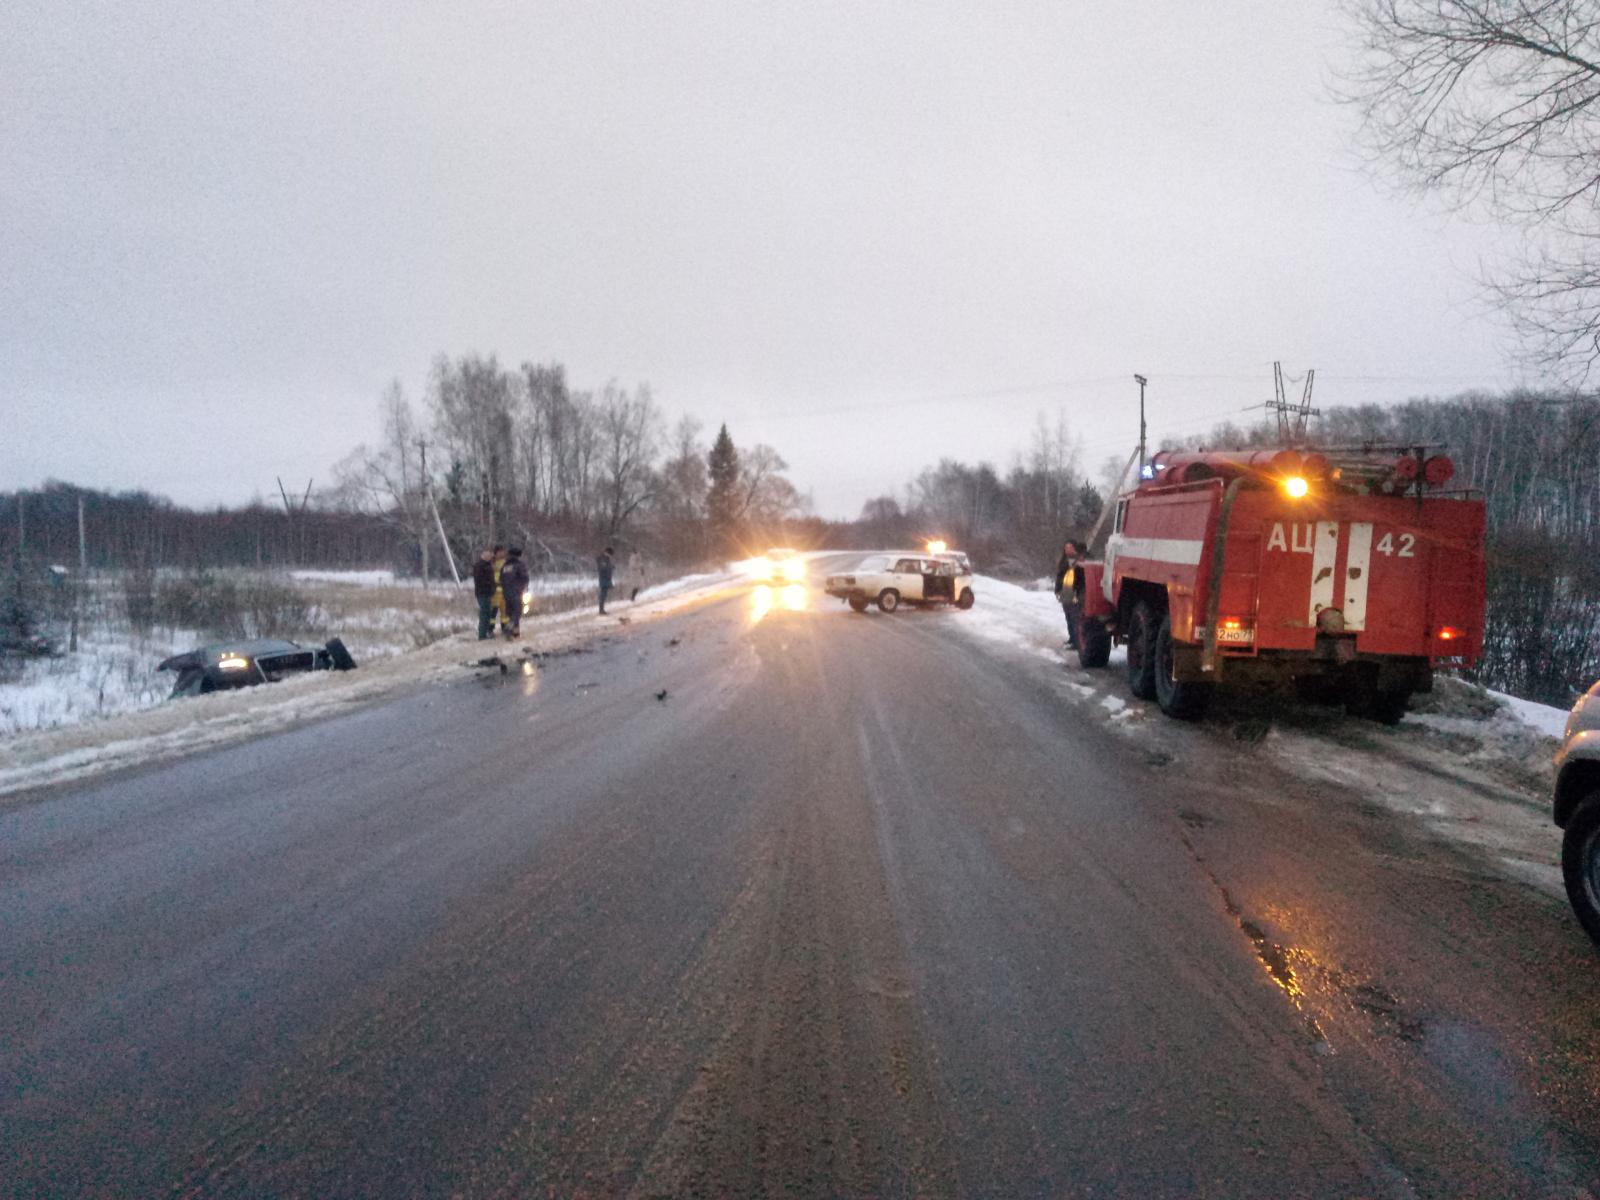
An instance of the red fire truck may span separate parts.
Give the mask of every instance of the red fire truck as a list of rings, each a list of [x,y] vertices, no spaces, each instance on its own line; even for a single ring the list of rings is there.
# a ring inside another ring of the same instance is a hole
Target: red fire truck
[[[1130,690],[1175,717],[1192,719],[1203,713],[1216,686],[1266,678],[1292,682],[1305,691],[1342,699],[1350,711],[1388,723],[1398,722],[1412,693],[1430,690],[1435,666],[1470,666],[1481,654],[1485,600],[1485,506],[1475,493],[1446,491],[1454,466],[1436,447],[1361,447],[1352,449],[1158,453],[1135,489],[1119,497],[1104,562],[1087,564],[1079,663],[1086,667],[1105,666],[1113,642],[1127,643]]]

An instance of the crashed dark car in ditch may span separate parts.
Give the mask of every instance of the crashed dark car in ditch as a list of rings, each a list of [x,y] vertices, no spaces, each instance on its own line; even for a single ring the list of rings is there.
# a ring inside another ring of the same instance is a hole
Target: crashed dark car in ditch
[[[335,638],[320,647],[307,647],[291,641],[275,639],[250,639],[210,644],[168,658],[159,664],[158,670],[175,672],[177,677],[169,699],[199,695],[278,681],[287,676],[321,670],[348,670],[356,668],[355,661],[342,640]]]

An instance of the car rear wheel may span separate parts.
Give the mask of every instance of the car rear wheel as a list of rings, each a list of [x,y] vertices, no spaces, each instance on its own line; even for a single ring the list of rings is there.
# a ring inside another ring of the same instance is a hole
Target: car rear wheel
[[[1567,895],[1583,928],[1596,943],[1600,945],[1600,791],[1596,791],[1580,802],[1569,818],[1565,830],[1562,851],[1562,866]]]
[[[896,589],[883,589],[876,600],[881,612],[888,613],[895,611],[900,603],[900,596]]]
[[[971,588],[966,588],[962,590],[957,601],[957,607],[963,610],[967,610],[972,608],[975,602],[975,596]]]
[[[1178,719],[1193,720],[1202,716],[1211,699],[1212,685],[1193,681],[1178,681],[1175,677],[1175,656],[1171,628],[1171,619],[1169,614],[1163,617],[1156,637],[1154,659],[1154,683],[1157,702],[1165,714]]]
[[[341,639],[336,637],[329,640],[326,644],[326,649],[334,669],[344,671],[355,669],[356,665],[355,660]]]
[[[1155,699],[1155,642],[1159,624],[1154,610],[1148,602],[1140,601],[1134,606],[1127,646],[1128,678],[1130,690],[1137,698],[1146,700]]]
[[[857,595],[853,595],[847,598],[847,602],[852,610],[858,613],[864,613],[868,607],[868,600],[863,596]]]
[[[1111,637],[1109,632],[1101,621],[1095,618],[1080,618],[1078,657],[1079,667],[1086,669],[1096,669],[1105,667],[1109,659],[1111,647]]]

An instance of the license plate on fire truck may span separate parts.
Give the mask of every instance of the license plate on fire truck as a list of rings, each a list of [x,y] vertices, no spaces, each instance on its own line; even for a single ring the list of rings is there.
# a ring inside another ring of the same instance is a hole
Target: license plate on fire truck
[[[1254,627],[1230,627],[1225,625],[1217,628],[1217,644],[1241,644],[1246,645],[1253,644],[1254,638]]]

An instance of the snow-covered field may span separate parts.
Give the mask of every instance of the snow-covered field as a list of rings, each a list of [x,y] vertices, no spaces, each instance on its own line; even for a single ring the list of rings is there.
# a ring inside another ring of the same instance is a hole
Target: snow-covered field
[[[161,660],[200,644],[227,639],[195,629],[157,626],[144,633],[134,631],[120,609],[116,577],[94,580],[77,651],[27,663],[17,678],[0,681],[0,738],[63,727],[148,708],[166,701],[174,678],[156,670]],[[476,606],[469,589],[436,582],[425,588],[418,579],[396,579],[392,572],[380,570],[305,570],[290,571],[285,580],[306,602],[306,621],[274,635],[316,645],[335,635],[343,639],[361,665],[417,650],[476,624]],[[589,575],[540,576],[533,581],[536,614],[558,613],[589,605],[596,591]],[[663,584],[640,598],[664,596],[674,584]]]
[[[1181,760],[1184,755],[1260,753],[1277,766],[1310,781],[1335,784],[1356,800],[1407,813],[1441,836],[1482,847],[1505,872],[1560,896],[1559,835],[1549,817],[1553,759],[1567,711],[1499,694],[1453,678],[1441,677],[1431,695],[1414,697],[1412,711],[1392,729],[1313,705],[1220,707],[1207,721],[1192,725],[1166,718],[1155,705],[1134,699],[1126,686],[1124,649],[1116,648],[1107,671],[1082,671],[1065,649],[1065,619],[1046,583],[1027,588],[983,576],[974,581],[979,601],[960,624],[967,633],[1031,660],[1048,673],[1064,697],[1081,704],[1141,746]]]

